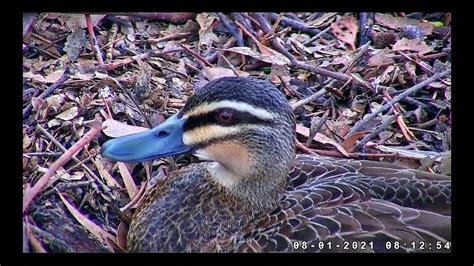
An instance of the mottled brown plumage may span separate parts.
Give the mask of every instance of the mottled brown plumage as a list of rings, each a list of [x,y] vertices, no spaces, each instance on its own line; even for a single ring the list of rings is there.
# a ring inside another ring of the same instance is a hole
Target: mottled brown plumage
[[[185,116],[183,135],[193,153],[210,161],[190,165],[177,170],[158,182],[140,202],[130,225],[127,242],[127,250],[133,252],[357,252],[397,252],[412,251],[411,243],[424,241],[435,246],[438,240],[443,244],[451,239],[451,184],[450,177],[403,168],[381,162],[338,159],[319,156],[295,155],[295,144],[294,119],[292,111],[283,95],[270,82],[247,78],[224,78],[209,83],[192,97],[178,115],[179,120]],[[236,157],[243,161],[234,162],[216,151],[220,147],[237,147]],[[386,241],[398,241],[409,245],[395,250],[386,248]],[[372,243],[364,249],[346,249],[348,244],[361,242]],[[113,158],[118,152],[108,146],[106,156]],[[425,249],[432,252],[447,251],[446,249]],[[321,240],[325,244],[322,250],[318,244]],[[198,134],[196,128],[207,128]],[[230,111],[233,120],[227,120]],[[201,136],[204,131],[209,137]],[[130,160],[139,158],[133,155]]]

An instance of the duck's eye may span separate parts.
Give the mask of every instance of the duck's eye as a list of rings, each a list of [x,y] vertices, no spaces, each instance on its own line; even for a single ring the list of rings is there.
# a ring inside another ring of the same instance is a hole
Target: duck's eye
[[[233,113],[230,112],[226,110],[225,110],[218,113],[217,117],[219,121],[220,122],[226,124],[231,124],[233,122],[234,118]]]

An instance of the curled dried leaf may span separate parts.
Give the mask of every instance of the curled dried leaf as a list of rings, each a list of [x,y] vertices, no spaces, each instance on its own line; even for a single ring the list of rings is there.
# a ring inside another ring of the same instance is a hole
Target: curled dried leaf
[[[330,25],[333,33],[336,37],[339,40],[343,42],[348,44],[354,52],[356,50],[355,45],[355,41],[358,30],[358,24],[355,18],[351,16],[347,16],[343,17],[338,21]]]
[[[128,135],[143,132],[149,130],[148,128],[133,126],[128,125],[124,123],[111,119],[106,119],[102,124],[103,129],[103,133],[108,136],[114,138]]]

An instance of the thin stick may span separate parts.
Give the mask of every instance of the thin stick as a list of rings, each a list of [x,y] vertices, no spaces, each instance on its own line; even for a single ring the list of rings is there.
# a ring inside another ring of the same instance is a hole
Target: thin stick
[[[88,173],[87,177],[91,180],[95,180],[99,183],[106,193],[108,193],[110,197],[114,199],[115,197],[111,192],[110,188],[103,183],[95,173],[91,170],[87,166],[82,164],[81,167]],[[51,134],[38,124],[37,129],[39,130],[46,136],[60,149],[64,152],[68,151],[67,150],[59,141],[54,138]],[[71,158],[77,163],[81,162],[80,161],[75,155]],[[95,189],[97,189],[96,184],[92,183],[94,184],[92,184]]]
[[[309,39],[303,42],[302,44],[306,46],[307,45],[311,44],[312,43],[319,38],[328,31],[329,31],[331,27],[329,26],[324,29],[324,30],[319,33],[315,35]]]
[[[451,68],[441,73],[437,73],[432,76],[424,81],[417,84],[401,93],[395,97],[390,101],[386,103],[380,108],[376,111],[367,116],[361,121],[358,122],[350,131],[346,136],[349,136],[356,132],[369,121],[376,117],[379,114],[391,108],[394,104],[398,102],[402,99],[418,91],[426,86],[430,83],[438,79],[443,78],[451,73]]]
[[[212,64],[209,62],[203,57],[198,53],[192,50],[188,47],[180,43],[179,44],[180,46],[190,54],[203,63],[207,66],[212,67]]]
[[[85,14],[86,22],[90,38],[91,45],[94,47],[96,57],[99,63],[99,65],[104,65],[104,62],[102,58],[102,54],[97,40],[93,29],[93,25],[92,20],[90,14]]]
[[[59,152],[32,152],[30,153],[24,153],[23,156],[46,156],[55,157],[59,157],[63,154]]]
[[[173,53],[182,51],[182,49],[174,49],[164,52],[156,52],[154,51],[138,55],[132,56],[131,58],[127,58],[120,61],[118,61],[111,63],[106,64],[93,67],[87,69],[86,73],[93,73],[97,71],[105,70],[106,71],[110,71],[116,69],[116,68],[124,66],[134,62],[138,60],[142,60],[146,59],[150,57],[165,57],[163,56],[169,53]]]
[[[305,32],[313,34],[318,34],[322,31],[321,30],[311,27],[305,24],[289,18],[287,17],[282,17],[281,20],[281,24],[292,27],[303,32]],[[270,13],[270,16],[272,20],[276,20],[277,19],[279,15],[275,13]],[[326,39],[330,40],[334,39],[332,38],[334,37],[328,34],[323,34],[322,36]]]
[[[238,33],[236,28],[232,23],[223,13],[219,12],[217,14],[219,18],[219,19],[222,23],[229,31],[236,41],[237,45],[240,46],[244,46],[244,42],[240,34]]]
[[[43,99],[44,99],[51,94],[54,90],[60,86],[66,81],[68,80],[70,76],[69,72],[69,68],[66,68],[63,73],[61,77],[53,84],[51,86],[38,96],[38,98]],[[31,101],[23,111],[23,119],[24,119],[29,116],[30,113],[32,109],[32,106]]]
[[[219,50],[218,50],[205,57],[207,61],[211,63],[215,63],[217,61]],[[227,42],[223,45],[221,49],[227,49],[231,47],[235,44],[235,39],[233,38],[229,38]],[[198,70],[197,72],[199,72]]]
[[[379,126],[374,129],[373,132],[366,136],[354,146],[351,150],[352,151],[358,150],[361,147],[366,143],[375,137],[381,132],[387,128],[400,114],[400,113],[397,114],[392,116],[388,118]]]
[[[254,35],[256,35],[256,33],[252,26],[252,25],[248,19],[241,14],[239,13],[234,13],[236,12],[232,13],[231,14],[235,21],[237,21],[243,25],[246,29]]]
[[[271,36],[271,45],[279,52],[286,56],[291,61],[296,61],[296,58],[283,47],[278,40],[276,36],[272,35]],[[271,32],[271,28],[266,19],[264,14],[262,13],[255,13],[254,15],[257,20],[259,23],[262,30],[267,34]]]
[[[240,76],[236,69],[235,68],[227,58],[221,53],[219,53],[219,56],[224,60],[234,73],[237,77],[241,77]]]
[[[296,148],[301,150],[302,151],[307,154],[315,154],[315,152],[311,149],[307,147],[303,144],[297,140],[295,140],[296,146]]]
[[[396,120],[402,133],[407,141],[413,141],[414,135],[408,128],[405,122],[404,121],[402,116],[398,116]],[[399,103],[395,103],[397,104],[394,104],[394,108],[393,113],[396,114],[401,113],[401,109]],[[383,92],[384,95],[389,101],[393,99],[390,95],[385,89]]]
[[[96,136],[102,129],[101,127],[93,127],[90,131],[86,133],[83,137],[64,153],[59,159],[55,161],[47,171],[29,190],[25,192],[23,199],[23,212],[24,214],[33,200],[43,189],[48,183],[50,179],[54,174],[60,167],[68,162],[76,152],[78,152]]]
[[[292,109],[294,110],[301,106],[306,104],[315,100],[326,93],[328,91],[324,88],[320,89],[320,90],[308,97],[291,104]]]
[[[148,39],[146,42],[149,44],[153,44],[161,42],[166,41],[177,39],[185,38],[191,36],[192,34],[188,32],[183,32],[185,33],[176,33],[172,34],[162,37],[155,39]]]
[[[309,147],[313,139],[320,130],[322,126],[323,126],[327,119],[329,114],[329,110],[327,110],[323,115],[319,121],[318,123],[315,123],[316,120],[314,116],[312,121],[309,133],[309,136],[305,144],[305,146]]]
[[[105,59],[108,64],[112,59],[113,55],[112,50],[113,52],[113,48],[112,44],[116,42],[116,37],[118,30],[118,25],[117,23],[113,23],[109,32],[108,41],[108,43],[99,49],[103,49],[106,48],[105,55]],[[121,36],[124,37],[126,36]]]

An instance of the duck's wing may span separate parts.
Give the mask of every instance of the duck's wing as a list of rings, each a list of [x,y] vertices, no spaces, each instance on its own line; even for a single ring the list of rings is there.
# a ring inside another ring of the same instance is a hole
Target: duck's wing
[[[371,198],[386,200],[401,206],[408,207],[430,211],[445,215],[451,215],[451,177],[443,175],[405,168],[388,163],[372,161],[363,161],[299,155],[295,161],[293,169],[289,174],[289,191],[309,186],[317,186],[321,183],[341,182],[342,181],[352,184],[360,188],[365,188],[369,191]]]
[[[326,252],[400,252],[420,249],[422,244],[426,251],[447,251],[444,247],[445,242],[450,240],[451,219],[450,214],[451,190],[449,177],[425,175],[391,165],[385,165],[373,162],[338,160],[306,156],[298,156],[294,169],[290,172],[288,190],[277,209],[259,220],[255,225],[255,229],[238,240],[238,251],[246,251],[283,252],[287,251]],[[394,247],[396,241],[400,243],[399,249]],[[430,244],[433,249],[427,249]],[[441,243],[443,248],[438,249]]]

